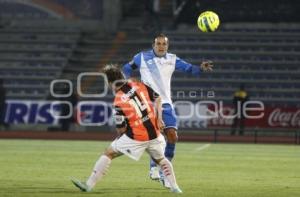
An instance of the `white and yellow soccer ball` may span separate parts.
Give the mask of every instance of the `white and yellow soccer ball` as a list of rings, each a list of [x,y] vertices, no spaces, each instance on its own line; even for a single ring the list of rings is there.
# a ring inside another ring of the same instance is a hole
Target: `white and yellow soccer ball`
[[[199,16],[197,21],[198,27],[202,32],[212,32],[216,31],[219,26],[220,22],[218,15],[215,12],[211,11],[206,11],[202,13]]]

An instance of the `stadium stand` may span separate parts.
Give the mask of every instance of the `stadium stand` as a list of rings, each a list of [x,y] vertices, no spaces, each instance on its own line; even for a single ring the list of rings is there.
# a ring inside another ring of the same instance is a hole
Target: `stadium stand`
[[[38,27],[31,24],[30,28],[18,27],[13,26],[6,28],[0,29],[0,75],[4,80],[5,87],[7,88],[7,97],[10,99],[45,99],[49,92],[49,85],[51,80],[59,78],[61,76],[63,69],[68,63],[72,54],[76,47],[77,42],[80,36],[80,32],[79,29],[71,27]]]

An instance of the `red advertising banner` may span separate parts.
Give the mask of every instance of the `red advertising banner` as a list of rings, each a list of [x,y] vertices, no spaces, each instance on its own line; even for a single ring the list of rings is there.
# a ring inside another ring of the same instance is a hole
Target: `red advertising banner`
[[[286,108],[274,107],[272,108],[266,108],[265,113],[265,115],[263,121],[260,122],[264,123],[261,125],[264,127],[268,127],[273,128],[271,127],[286,128],[300,128],[300,109],[298,108]]]
[[[266,106],[263,110],[259,112],[263,115],[262,117],[257,119],[253,118],[245,118],[245,127],[249,127],[270,128],[280,128],[284,129],[285,128],[289,129],[296,128],[300,128],[300,108],[273,107]],[[236,116],[235,110],[234,110],[233,106],[224,106],[218,111],[221,111],[223,115],[219,115],[218,117],[209,119],[208,122],[208,127],[231,127],[234,118],[229,116]],[[258,114],[258,111],[252,111],[248,113],[251,115]],[[213,107],[209,107],[209,109],[214,111],[216,110],[211,108]]]

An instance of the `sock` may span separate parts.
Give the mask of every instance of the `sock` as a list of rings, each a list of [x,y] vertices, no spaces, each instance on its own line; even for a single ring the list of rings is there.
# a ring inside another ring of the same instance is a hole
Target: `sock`
[[[150,170],[152,167],[156,167],[157,165],[150,156]]]
[[[178,186],[176,182],[175,174],[173,170],[173,167],[171,163],[168,159],[164,158],[165,159],[161,160],[159,164],[162,170],[165,177],[169,182],[172,189],[177,188],[178,188]]]
[[[105,155],[102,155],[95,164],[93,171],[88,179],[86,183],[90,188],[92,188],[96,185],[97,181],[101,179],[106,173],[108,169],[111,162],[111,159]]]
[[[165,152],[165,156],[169,161],[173,161],[172,160],[174,156],[175,148],[175,144],[171,143],[167,143],[166,145]]]

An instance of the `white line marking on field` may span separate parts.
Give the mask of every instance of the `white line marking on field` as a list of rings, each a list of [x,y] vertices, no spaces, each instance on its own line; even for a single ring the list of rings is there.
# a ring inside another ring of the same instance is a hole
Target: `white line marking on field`
[[[198,151],[201,151],[209,147],[210,147],[211,144],[206,144],[204,145],[199,147],[194,150]]]

